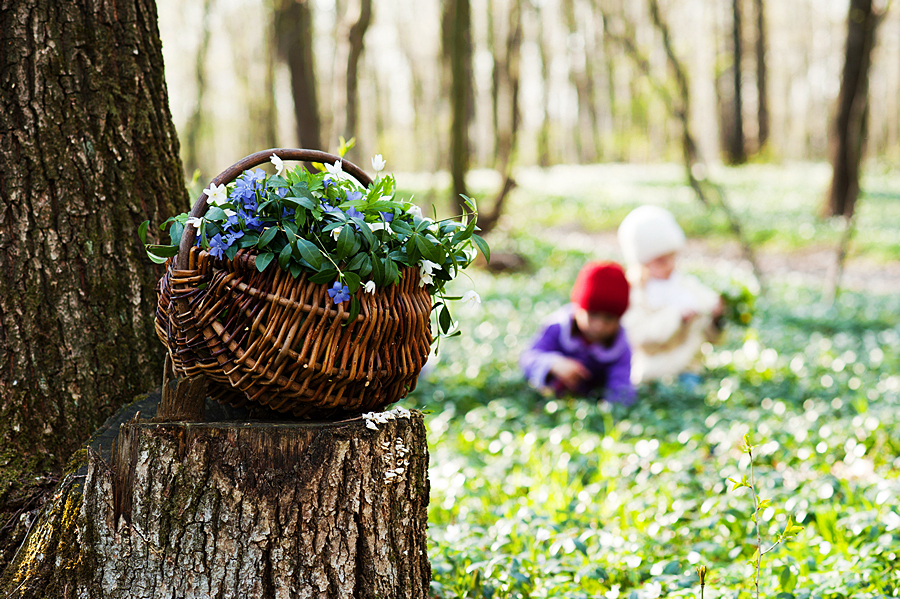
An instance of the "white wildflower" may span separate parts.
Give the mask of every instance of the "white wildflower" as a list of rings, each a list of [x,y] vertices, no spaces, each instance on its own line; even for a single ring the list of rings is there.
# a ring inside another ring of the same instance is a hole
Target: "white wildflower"
[[[657,599],[661,596],[662,592],[662,587],[660,583],[655,581],[646,585],[640,594],[642,599]]]
[[[367,223],[367,224],[371,231],[386,230],[390,230],[390,224],[383,222],[377,222],[373,223]]]
[[[417,218],[422,219],[423,215],[421,208],[415,204],[411,204],[407,212]]]
[[[285,169],[283,161],[280,157],[275,154],[273,154],[270,159],[271,163],[275,166],[276,170],[276,176],[281,176],[285,173]]]
[[[463,296],[461,301],[470,303],[473,305],[477,304],[481,304],[481,299],[478,293],[473,290],[468,290]]]
[[[223,209],[223,210],[227,218],[229,218],[237,214],[235,211],[227,208]]]
[[[608,599],[617,599],[620,595],[620,584],[614,584],[609,591],[608,591],[603,595]]]
[[[337,180],[341,180],[343,173],[342,166],[342,162],[340,159],[335,161],[333,165],[327,163],[324,165],[327,172],[333,177]]]
[[[377,174],[383,170],[384,170],[386,163],[381,154],[376,154],[371,161],[373,169]]]
[[[202,226],[203,219],[199,217],[189,217],[185,224],[189,226],[193,226],[198,229]]]
[[[365,283],[363,287],[365,292],[370,294],[374,294],[376,287],[374,281],[369,280]]]
[[[343,226],[339,226],[332,230],[331,233],[332,237],[336,240],[337,240],[343,228]]]
[[[435,268],[439,268],[440,265],[437,264],[428,260],[423,260],[420,270],[421,279],[419,285],[421,287],[427,284],[431,284],[433,281],[433,272]]]
[[[211,184],[208,188],[203,190],[203,193],[206,194],[208,204],[218,206],[219,206],[228,202],[227,193],[226,185],[219,185]]]

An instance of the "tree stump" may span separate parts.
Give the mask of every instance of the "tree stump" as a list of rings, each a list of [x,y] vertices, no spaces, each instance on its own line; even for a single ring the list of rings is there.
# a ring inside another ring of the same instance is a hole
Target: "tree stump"
[[[427,505],[429,496],[427,443],[422,414],[398,409],[377,416],[332,423],[286,422],[154,422],[135,420],[122,424],[108,463],[92,451],[83,483],[58,494],[62,503],[53,521],[36,526],[45,532],[30,535],[0,588],[15,597],[67,596],[95,599],[208,598],[305,598],[310,597],[427,598],[432,574],[426,552]],[[45,531],[61,529],[52,537]]]

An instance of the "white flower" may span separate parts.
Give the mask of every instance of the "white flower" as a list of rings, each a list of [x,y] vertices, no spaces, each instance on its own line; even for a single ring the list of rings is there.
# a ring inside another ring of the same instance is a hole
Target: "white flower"
[[[237,214],[235,211],[227,208],[223,209],[223,210],[227,218],[229,218]]]
[[[469,290],[463,295],[462,300],[464,302],[468,302],[473,305],[477,304],[481,304],[481,299],[478,293],[473,290]]]
[[[422,219],[423,215],[421,208],[414,204],[413,203],[407,211],[407,212],[417,218]]]
[[[211,184],[208,188],[203,190],[203,193],[206,194],[208,204],[216,206],[221,205],[228,202],[226,186],[224,185],[219,185]]]
[[[643,599],[657,599],[661,596],[662,590],[661,584],[655,581],[646,585],[640,594]]]
[[[327,163],[324,165],[327,172],[333,177],[337,180],[340,180],[343,174],[342,163],[340,159],[335,161],[334,165],[328,164]]]
[[[283,161],[280,157],[275,154],[273,154],[270,159],[271,163],[275,166],[276,170],[276,176],[281,176],[285,173],[285,169]]]
[[[608,599],[618,599],[620,593],[619,589],[621,585],[614,584],[609,591],[608,591],[603,595]]]
[[[382,222],[376,222],[374,223],[367,223],[367,224],[371,231],[385,230],[389,230],[390,227],[388,223]]]
[[[477,250],[472,247],[467,247],[462,250],[468,259],[469,262],[472,262],[477,256]]]
[[[420,272],[421,278],[419,284],[420,287],[433,282],[433,272],[435,268],[439,267],[439,265],[435,263],[428,260],[424,260],[420,268]]]
[[[374,170],[377,173],[381,172],[385,167],[386,163],[381,154],[376,154],[372,159],[371,163]]]
[[[343,226],[338,226],[340,227],[337,227],[331,231],[331,234],[335,240],[337,240],[343,228]]]
[[[199,217],[189,217],[185,224],[189,226],[193,226],[198,229],[202,226],[203,219]]]
[[[363,287],[364,287],[364,291],[367,293],[374,294],[376,286],[375,285],[374,281],[369,280],[365,283]]]

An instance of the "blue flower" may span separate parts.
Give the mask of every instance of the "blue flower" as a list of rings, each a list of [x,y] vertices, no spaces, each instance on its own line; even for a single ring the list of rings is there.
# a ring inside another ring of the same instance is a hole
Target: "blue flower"
[[[290,207],[283,207],[282,218],[284,220],[293,220],[295,217],[295,209]]]
[[[239,211],[242,218],[247,229],[258,232],[264,230],[264,225],[257,214],[254,212],[249,212],[242,209]]]
[[[363,196],[362,192],[356,191],[352,192],[347,190],[346,195],[346,201],[353,201],[360,200]]]
[[[239,230],[230,232],[226,235],[225,240],[226,246],[229,247],[234,244],[236,240],[244,236],[244,232]]]
[[[265,177],[265,173],[260,168],[253,171],[246,170],[236,181],[233,195],[245,201],[252,200],[255,210],[255,191],[263,188],[263,181]]]
[[[350,207],[346,212],[346,213],[348,217],[357,218],[363,219],[365,215],[361,212],[352,207]]]
[[[239,229],[240,223],[239,217],[237,213],[231,213],[228,217],[223,226],[226,230],[229,229],[235,229],[235,230]]]
[[[350,299],[349,287],[340,283],[340,281],[335,281],[331,289],[327,290],[328,295],[332,298],[335,304],[341,303]]]
[[[378,213],[380,214],[385,222],[390,222],[393,220],[394,216],[395,215],[391,212],[382,212]]]
[[[330,185],[336,185],[336,184],[332,179],[328,178],[323,180],[323,192],[327,190]]]
[[[284,187],[280,187],[276,189],[276,194],[281,198],[287,197],[286,196],[288,192],[288,189]]]
[[[224,252],[230,244],[222,238],[221,234],[216,234],[213,238],[209,240],[210,248],[209,253],[214,257],[221,259],[223,258]]]

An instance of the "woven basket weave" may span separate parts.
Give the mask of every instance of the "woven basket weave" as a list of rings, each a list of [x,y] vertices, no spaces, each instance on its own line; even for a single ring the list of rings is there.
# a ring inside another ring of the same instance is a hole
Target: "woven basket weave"
[[[177,373],[184,376],[206,375],[210,380],[210,398],[236,407],[260,405],[299,417],[326,419],[379,410],[405,396],[414,386],[430,350],[430,294],[420,284],[418,269],[406,268],[397,284],[367,294],[360,287],[356,295],[362,307],[354,322],[348,322],[349,301],[335,304],[326,292],[330,285],[309,283],[306,271],[296,279],[273,263],[262,274],[255,269],[255,252],[240,250],[233,260],[217,259],[194,245],[195,229],[187,226],[177,256],[169,261],[167,271],[160,281],[156,326],[158,336],[167,346]],[[284,159],[333,163],[340,158],[311,150],[273,149],[250,155],[212,180],[216,185],[230,182],[244,170],[268,161],[273,153]],[[353,164],[343,161],[343,168],[366,186],[371,180]],[[201,217],[207,209],[206,195],[200,195],[190,214]]]

